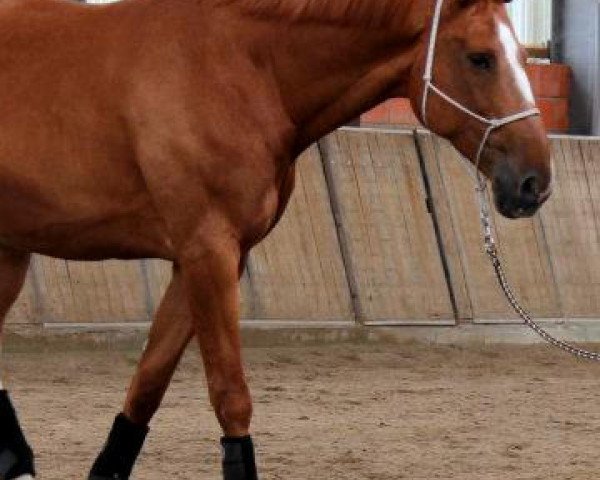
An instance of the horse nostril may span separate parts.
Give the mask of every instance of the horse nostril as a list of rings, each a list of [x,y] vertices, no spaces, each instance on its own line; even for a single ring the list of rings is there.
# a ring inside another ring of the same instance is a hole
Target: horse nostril
[[[538,176],[535,174],[530,174],[525,178],[521,184],[520,190],[520,194],[521,198],[527,201],[532,202],[538,202],[541,194],[540,187],[540,182]]]

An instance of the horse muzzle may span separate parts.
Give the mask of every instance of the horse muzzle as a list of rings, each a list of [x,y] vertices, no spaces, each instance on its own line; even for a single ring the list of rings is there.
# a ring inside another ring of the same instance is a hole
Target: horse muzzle
[[[494,174],[492,183],[496,207],[499,213],[506,217],[511,219],[526,218],[533,216],[551,195],[551,187],[550,176],[536,170],[532,170],[523,175],[518,175],[511,171],[510,167],[504,166],[497,169]]]

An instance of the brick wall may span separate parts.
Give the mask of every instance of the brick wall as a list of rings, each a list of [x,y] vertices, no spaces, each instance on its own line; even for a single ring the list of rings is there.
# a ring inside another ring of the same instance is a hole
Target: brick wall
[[[571,77],[571,71],[568,66],[560,64],[532,64],[527,66],[527,71],[530,78],[538,106],[542,113],[542,120],[549,131],[555,133],[566,133],[569,129],[569,104]],[[361,116],[360,124],[364,126],[383,126],[387,125],[400,126],[418,126],[419,122],[413,112],[409,100],[399,98],[387,101]]]
[[[396,98],[387,101],[362,115],[360,119],[361,125],[406,125],[411,126],[420,125],[413,111],[409,100],[404,98]]]
[[[552,132],[559,133],[567,133],[570,127],[569,120],[569,102],[571,86],[571,69],[567,65],[557,64],[544,64],[538,65],[532,64],[527,67],[528,74],[530,78],[538,106],[542,113],[542,118],[547,129]]]

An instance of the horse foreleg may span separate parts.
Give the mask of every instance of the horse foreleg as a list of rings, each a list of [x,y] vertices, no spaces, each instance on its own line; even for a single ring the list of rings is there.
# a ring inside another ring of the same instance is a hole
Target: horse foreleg
[[[123,413],[134,423],[140,425],[147,425],[159,407],[174,372],[186,348],[194,334],[194,328],[187,300],[183,291],[180,272],[178,268],[174,268],[173,277],[157,312],[150,332],[147,344],[130,387],[125,403]]]
[[[18,421],[17,415],[3,383],[0,370],[0,479],[28,479],[35,475],[33,453],[26,440]],[[24,282],[30,258],[30,254],[0,249],[0,342],[2,338],[3,327],[6,315],[19,294]]]
[[[173,277],[154,319],[147,343],[130,386],[122,413],[116,418],[106,444],[93,466],[89,479],[124,479],[128,478],[141,449],[148,430],[147,425],[159,407],[174,372],[186,347],[193,336],[194,330],[187,299],[184,294],[179,269],[174,267]]]
[[[224,434],[221,440],[223,455],[223,472],[225,480],[257,480],[253,446],[249,431],[252,412],[252,404],[242,365],[239,323],[239,274],[243,261],[239,246],[232,241],[212,238],[210,245],[200,243],[187,253],[181,264],[184,281],[203,359],[211,403]]]

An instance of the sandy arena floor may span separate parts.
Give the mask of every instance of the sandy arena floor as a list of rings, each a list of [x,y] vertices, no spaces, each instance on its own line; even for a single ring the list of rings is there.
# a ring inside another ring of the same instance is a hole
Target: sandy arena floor
[[[246,359],[255,401],[254,431],[263,479],[302,480],[364,479],[557,480],[590,480],[599,477],[600,465],[600,365],[578,361],[545,347],[439,347],[412,345],[344,345],[311,347],[246,349]],[[25,428],[36,451],[40,478],[47,480],[82,480],[122,401],[135,361],[136,353],[86,352],[4,355],[12,389]],[[208,404],[202,374],[194,355],[187,356],[155,421],[133,479],[152,480],[185,479],[220,479],[217,424]]]

